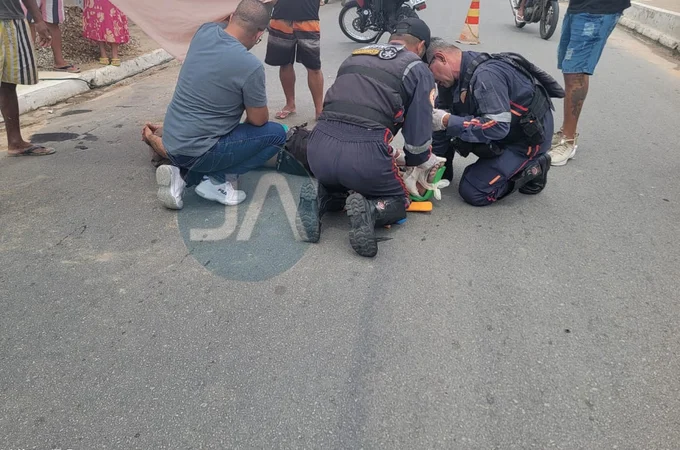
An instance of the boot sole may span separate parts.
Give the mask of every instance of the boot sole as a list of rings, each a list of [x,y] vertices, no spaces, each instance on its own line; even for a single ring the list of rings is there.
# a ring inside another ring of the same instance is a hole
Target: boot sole
[[[296,227],[300,237],[303,242],[317,243],[320,238],[320,225],[318,209],[318,200],[316,190],[312,184],[305,184],[301,190],[300,199],[300,203],[298,207],[298,213],[296,216]]]
[[[159,166],[156,171],[156,180],[158,187],[157,196],[159,200],[166,208],[174,210],[181,210],[183,206],[183,202],[180,198],[179,202],[171,193],[172,177],[172,169],[168,166]]]
[[[355,252],[361,256],[368,257],[373,257],[377,255],[378,249],[378,245],[374,235],[375,231],[373,225],[365,222],[364,216],[370,206],[363,196],[356,194],[351,194],[346,201],[347,213],[350,220],[350,226],[349,237],[350,243]]]

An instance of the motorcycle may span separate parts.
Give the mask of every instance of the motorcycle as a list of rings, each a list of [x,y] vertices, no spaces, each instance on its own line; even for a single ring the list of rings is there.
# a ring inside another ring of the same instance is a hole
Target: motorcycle
[[[521,0],[509,0],[514,18],[516,28],[522,28],[528,23],[539,23],[540,36],[545,40],[550,39],[554,33],[557,27],[559,19],[559,6],[557,0],[526,0],[524,11],[524,21],[518,20],[518,11]]]
[[[396,13],[393,17],[384,17],[383,11],[378,11],[375,6],[375,2],[371,0],[349,0],[344,2],[343,7],[339,15],[339,24],[343,34],[353,41],[360,43],[378,42],[384,33],[390,33],[394,32],[394,28],[399,21],[408,18],[418,18],[417,11],[423,11],[426,7],[426,0],[401,0],[397,6]]]

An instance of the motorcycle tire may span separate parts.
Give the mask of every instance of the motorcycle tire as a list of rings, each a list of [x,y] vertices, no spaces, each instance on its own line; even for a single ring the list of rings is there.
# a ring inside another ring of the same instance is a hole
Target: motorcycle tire
[[[380,34],[378,31],[370,30],[372,33],[371,37],[360,38],[360,37],[353,35],[347,30],[344,23],[344,19],[348,12],[352,10],[356,10],[359,8],[356,1],[348,1],[346,5],[341,9],[339,16],[339,24],[340,28],[344,35],[353,41],[359,43],[369,43],[375,41],[376,37]],[[356,30],[357,34],[360,31]]]
[[[526,22],[521,22],[517,20],[517,10],[515,9],[515,5],[514,0],[509,0],[514,21],[515,27],[519,28],[519,29],[523,28],[526,24]]]
[[[551,0],[546,2],[541,17],[539,27],[540,35],[542,39],[547,40],[551,38],[555,31],[556,31],[559,19],[559,6],[557,0]]]

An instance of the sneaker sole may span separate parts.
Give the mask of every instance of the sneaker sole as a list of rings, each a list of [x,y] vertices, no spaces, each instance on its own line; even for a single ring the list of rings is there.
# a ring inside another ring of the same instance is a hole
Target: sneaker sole
[[[575,146],[567,159],[566,159],[562,162],[555,163],[553,159],[553,161],[551,161],[551,166],[563,166],[567,164],[569,160],[573,159],[575,156],[576,151],[578,147],[579,146]]]
[[[320,226],[318,210],[318,202],[316,190],[310,182],[301,188],[300,203],[298,207],[298,213],[296,216],[296,227],[300,237],[303,242],[317,243],[320,238]]]
[[[363,218],[370,204],[359,194],[351,194],[346,201],[347,210],[347,214],[350,220],[349,240],[352,247],[357,254],[366,257],[373,257],[377,255],[378,247],[374,233],[375,231],[373,226],[365,222]]]
[[[183,202],[180,198],[179,202],[171,193],[172,175],[172,169],[168,166],[160,166],[156,171],[156,179],[158,187],[157,196],[159,200],[166,208],[174,210],[180,210],[183,206]]]

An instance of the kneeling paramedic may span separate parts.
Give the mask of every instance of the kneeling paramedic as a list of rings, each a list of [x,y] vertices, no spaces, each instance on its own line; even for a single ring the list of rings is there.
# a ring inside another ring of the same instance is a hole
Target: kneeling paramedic
[[[466,158],[471,152],[480,159],[465,169],[459,184],[459,192],[464,201],[474,206],[486,206],[518,190],[524,194],[537,194],[543,190],[547,182],[547,173],[550,167],[550,157],[547,153],[550,149],[554,126],[551,97],[564,98],[564,90],[552,77],[519,55],[511,53],[489,54],[464,51],[438,38],[433,38],[427,52],[426,59],[440,89],[433,117],[433,153],[447,158],[446,178],[451,181],[453,156],[456,151]]]
[[[318,242],[320,235],[320,218],[325,212],[346,209],[350,220],[349,244],[360,255],[373,258],[378,252],[374,228],[396,223],[405,218],[409,200],[409,192],[417,194],[417,182],[427,182],[428,173],[433,166],[445,162],[431,153],[431,124],[436,89],[433,77],[422,59],[430,40],[430,30],[422,20],[409,18],[399,23],[388,44],[378,44],[355,50],[340,66],[336,80],[326,93],[322,114],[307,143],[307,158],[311,171],[318,181],[318,190],[310,183],[302,187],[298,212],[298,232],[305,242]],[[403,132],[406,167],[403,178],[397,167],[390,142],[399,130]]]

